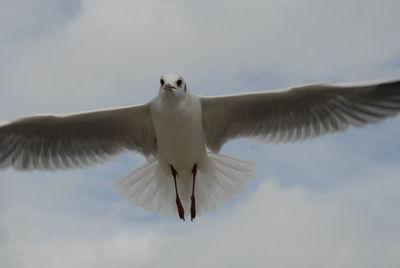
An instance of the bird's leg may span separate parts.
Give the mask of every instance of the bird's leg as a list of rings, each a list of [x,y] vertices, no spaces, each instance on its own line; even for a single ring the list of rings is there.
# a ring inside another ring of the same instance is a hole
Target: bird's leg
[[[172,174],[174,179],[175,190],[176,194],[176,203],[178,211],[179,216],[184,222],[185,220],[184,215],[184,211],[178,192],[177,183],[176,178],[177,172],[172,165],[170,165]]]
[[[191,220],[192,222],[196,215],[195,195],[195,182],[197,171],[197,164],[195,164],[192,169],[193,181],[192,189],[191,202]]]

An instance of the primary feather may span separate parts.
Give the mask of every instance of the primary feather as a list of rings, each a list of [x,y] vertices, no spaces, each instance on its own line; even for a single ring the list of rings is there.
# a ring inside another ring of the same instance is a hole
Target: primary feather
[[[46,170],[76,168],[86,166],[103,161],[126,150],[135,150],[147,156],[154,153],[154,132],[149,111],[146,105],[137,106],[63,116],[36,116],[20,119],[0,127],[0,167],[11,166],[19,170],[37,169]]]
[[[272,142],[291,142],[306,139],[333,132],[346,130],[350,126],[360,127],[366,124],[380,121],[399,112],[400,108],[400,81],[375,84],[344,86],[339,86],[319,84],[303,86],[284,91],[274,92],[262,92],[216,97],[205,97],[201,98],[203,110],[203,124],[205,129],[207,146],[215,152],[219,151],[223,144],[231,139],[245,137],[256,138]]]

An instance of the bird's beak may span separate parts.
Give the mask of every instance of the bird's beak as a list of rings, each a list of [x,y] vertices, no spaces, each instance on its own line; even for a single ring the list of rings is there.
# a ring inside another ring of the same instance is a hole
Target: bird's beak
[[[171,91],[176,88],[174,87],[167,83],[167,84],[164,85],[163,89],[167,91]]]

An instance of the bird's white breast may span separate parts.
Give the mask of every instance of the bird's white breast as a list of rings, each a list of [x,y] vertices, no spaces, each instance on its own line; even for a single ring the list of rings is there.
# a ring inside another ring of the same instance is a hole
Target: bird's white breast
[[[167,98],[157,97],[151,104],[151,111],[157,144],[158,150],[157,157],[160,161],[164,161],[166,164],[173,165],[176,170],[191,170],[194,164],[197,163],[205,152],[205,144],[202,124],[201,105],[198,98],[188,93],[186,97],[182,99],[178,99],[173,97]]]

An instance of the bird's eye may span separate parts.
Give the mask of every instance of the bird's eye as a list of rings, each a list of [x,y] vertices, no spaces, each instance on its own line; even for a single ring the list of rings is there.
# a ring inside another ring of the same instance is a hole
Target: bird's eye
[[[164,79],[161,78],[160,80],[161,86],[163,86],[165,82]]]
[[[180,78],[178,81],[177,79],[177,83],[176,81],[177,86],[181,86],[182,85],[182,81]]]

